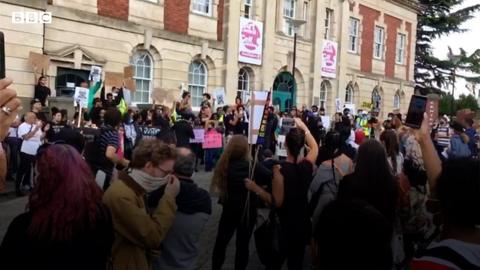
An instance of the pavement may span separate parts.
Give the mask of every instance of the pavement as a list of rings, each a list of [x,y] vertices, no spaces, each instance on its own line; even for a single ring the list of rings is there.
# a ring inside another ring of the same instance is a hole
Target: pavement
[[[212,214],[201,236],[200,243],[200,253],[197,264],[198,268],[196,269],[204,270],[211,269],[211,259],[217,233],[217,230],[222,208],[217,202],[218,198],[212,196]],[[8,192],[5,194],[0,194],[0,238],[2,241],[11,221],[18,215],[25,211],[25,207],[29,197],[23,197],[17,198],[11,195],[12,187],[7,187]],[[234,270],[235,246],[235,235],[229,245],[226,252],[226,259],[222,269],[229,270]],[[212,172],[196,172],[193,178],[198,185],[208,191],[210,187]],[[249,264],[247,269],[251,270],[264,269],[256,253],[254,242],[252,237],[250,245],[250,253]]]

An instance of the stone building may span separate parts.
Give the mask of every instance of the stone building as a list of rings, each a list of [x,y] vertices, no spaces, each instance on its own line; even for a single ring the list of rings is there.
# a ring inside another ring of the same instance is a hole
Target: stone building
[[[154,88],[178,89],[178,96],[185,90],[191,91],[194,106],[199,107],[202,93],[225,88],[228,102],[232,103],[237,95],[247,98],[250,90],[273,90],[274,103],[283,109],[295,105],[299,106],[316,104],[326,108],[329,114],[335,112],[337,104],[355,104],[357,108],[375,106],[383,114],[398,109],[404,113],[413,90],[413,70],[417,4],[416,0],[322,0],[318,1],[308,0],[0,0],[0,30],[5,33],[7,75],[15,80],[14,87],[26,101],[33,96],[34,77],[32,69],[28,64],[29,51],[50,55],[51,63],[48,72],[50,86],[56,96],[51,103],[71,103],[71,84],[87,80],[91,65],[101,66],[106,71],[122,72],[125,65],[135,64],[136,91],[133,97],[134,104],[151,102],[151,93]],[[250,19],[249,27],[259,24],[260,52],[259,61],[253,64],[239,58],[239,43],[246,37],[241,30],[241,17]],[[12,12],[52,12],[52,22],[45,24],[12,23]],[[326,42],[337,45],[334,55],[336,62],[330,69],[330,75],[322,76],[323,63],[330,56],[323,47]],[[294,53],[294,33],[298,35]],[[296,59],[294,76],[292,76],[294,58]],[[304,22],[301,26],[295,27],[296,22]]]

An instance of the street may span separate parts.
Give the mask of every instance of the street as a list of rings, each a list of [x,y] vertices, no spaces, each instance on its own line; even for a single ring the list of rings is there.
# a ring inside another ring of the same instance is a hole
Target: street
[[[201,237],[200,252],[198,260],[198,269],[204,270],[211,269],[211,259],[216,237],[218,224],[220,218],[222,207],[217,202],[218,198],[212,196],[212,214]],[[0,239],[3,239],[4,236],[10,223],[16,216],[24,211],[28,198],[29,197],[22,197],[0,202]],[[195,174],[193,178],[199,186],[209,191],[209,189],[212,173],[207,173],[202,171]],[[235,236],[231,242],[227,251],[226,260],[223,269],[234,269],[235,245]],[[249,264],[248,269],[255,270],[263,268],[255,252],[253,237],[252,238],[251,243]]]

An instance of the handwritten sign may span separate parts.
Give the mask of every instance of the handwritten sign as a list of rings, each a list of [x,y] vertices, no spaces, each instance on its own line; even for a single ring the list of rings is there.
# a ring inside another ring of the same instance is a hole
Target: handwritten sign
[[[122,87],[124,82],[123,73],[111,72],[105,72],[105,83],[106,87],[114,87],[112,86],[118,87]]]
[[[30,52],[29,55],[28,63],[32,66],[36,74],[36,72],[38,72],[42,73],[42,74],[48,70],[50,62],[50,57],[47,55],[45,55],[33,52]]]
[[[153,127],[143,126],[139,126],[142,136],[142,139],[156,139],[158,134],[161,132],[161,128],[159,127]]]
[[[219,133],[215,131],[211,131],[207,133],[204,136],[203,149],[209,149],[222,148],[222,134]]]
[[[195,139],[190,139],[190,143],[202,143],[204,142],[205,130],[204,128],[200,128],[196,129],[193,129]]]
[[[218,106],[222,106],[226,105],[226,98],[225,89],[223,88],[218,88],[213,91],[213,94],[216,100],[216,105]]]
[[[124,81],[125,87],[131,91],[131,92],[135,92],[136,90],[136,84],[135,79],[133,79],[134,74],[134,70],[133,66],[128,66],[124,67]]]

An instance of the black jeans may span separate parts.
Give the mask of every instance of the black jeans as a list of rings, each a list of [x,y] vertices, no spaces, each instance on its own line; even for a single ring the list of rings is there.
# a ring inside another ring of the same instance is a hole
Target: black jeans
[[[235,270],[243,270],[247,268],[249,257],[249,245],[256,219],[255,208],[251,207],[248,222],[243,218],[244,214],[242,210],[232,209],[224,206],[219,224],[217,236],[213,252],[212,263],[212,270],[221,270],[224,262],[226,250],[229,242],[236,230],[236,242],[235,265]]]
[[[303,265],[305,253],[306,245],[305,238],[302,231],[295,230],[287,231],[284,226],[281,231],[281,249],[280,254],[276,255],[271,264],[266,266],[266,270],[281,270],[286,259],[288,269],[291,270],[303,269]]]
[[[19,150],[21,146],[22,140],[19,138],[7,137],[5,140],[8,146],[9,150],[8,164],[7,179],[12,179],[13,181],[13,175],[17,173],[19,165]]]
[[[16,192],[18,193],[21,191],[20,188],[23,185],[32,185],[32,179],[31,175],[35,160],[35,156],[31,155],[21,152],[20,155],[20,166],[17,174],[16,183],[15,188],[16,186]]]

